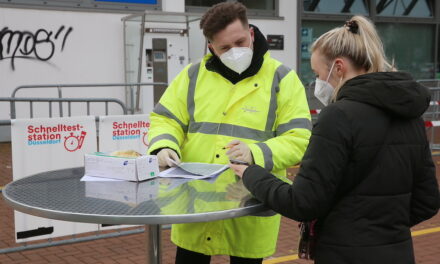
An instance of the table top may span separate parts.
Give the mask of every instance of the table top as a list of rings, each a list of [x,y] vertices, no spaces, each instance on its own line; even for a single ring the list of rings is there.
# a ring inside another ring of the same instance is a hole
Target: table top
[[[80,181],[85,172],[83,167],[44,172],[9,183],[3,190],[5,201],[15,209],[28,214],[53,219],[77,222],[109,224],[167,224],[197,222],[204,222],[250,215],[267,214],[267,208],[251,196],[242,183],[229,169],[214,179],[208,180],[189,180],[173,178],[157,178],[141,182],[115,181]]]

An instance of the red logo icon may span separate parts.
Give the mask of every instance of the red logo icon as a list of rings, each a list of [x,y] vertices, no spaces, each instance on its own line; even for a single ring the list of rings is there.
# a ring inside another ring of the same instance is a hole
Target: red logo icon
[[[70,135],[65,137],[64,146],[67,151],[72,152],[77,151],[75,150],[81,149],[82,145],[84,141],[85,135],[88,134],[84,131],[82,131],[80,136],[75,136],[73,132],[70,133]]]
[[[148,141],[148,132],[143,132],[143,134],[142,141],[144,145],[148,147],[149,146]]]

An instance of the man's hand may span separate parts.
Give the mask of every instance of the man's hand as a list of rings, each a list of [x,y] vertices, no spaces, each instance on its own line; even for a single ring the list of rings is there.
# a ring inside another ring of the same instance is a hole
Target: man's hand
[[[164,148],[157,153],[157,156],[159,164],[160,167],[164,167],[168,166],[169,167],[173,167],[180,163],[180,161],[179,157],[175,151],[171,149],[167,148]]]
[[[225,153],[228,155],[229,159],[234,159],[244,161],[249,164],[253,164],[254,163],[251,151],[248,145],[245,143],[241,141],[237,140],[233,140],[225,147],[230,149]]]

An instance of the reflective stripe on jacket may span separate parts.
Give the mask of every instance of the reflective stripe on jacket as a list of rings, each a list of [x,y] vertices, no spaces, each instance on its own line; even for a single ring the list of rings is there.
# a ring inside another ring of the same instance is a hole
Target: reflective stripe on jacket
[[[183,161],[228,164],[228,158],[223,148],[233,139],[238,139],[248,144],[251,150],[255,163],[280,176],[285,176],[285,168],[297,164],[301,159],[309,141],[311,126],[310,115],[304,89],[295,72],[273,59],[266,52],[263,64],[257,74],[241,81],[234,85],[219,74],[205,69],[205,63],[211,55],[207,55],[200,63],[187,66],[171,83],[150,116],[151,124],[149,135],[150,146],[149,153],[161,148],[167,147],[176,150]],[[186,249],[210,255],[221,254],[253,258],[265,257],[274,253],[278,232],[280,215],[269,217],[257,217],[251,216],[205,223],[173,225],[172,240],[177,245]],[[235,181],[235,176],[229,171],[231,183]]]

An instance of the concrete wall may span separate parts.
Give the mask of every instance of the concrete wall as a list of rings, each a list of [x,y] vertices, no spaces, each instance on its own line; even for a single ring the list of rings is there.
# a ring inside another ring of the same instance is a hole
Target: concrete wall
[[[9,97],[14,89],[21,85],[46,84],[107,83],[124,83],[123,25],[120,18],[125,15],[117,14],[70,12],[23,9],[0,8],[1,42],[2,51],[0,62],[0,97]],[[65,90],[64,97],[74,96],[89,97],[111,97],[123,99],[125,95],[121,88],[114,88],[110,89],[100,88],[90,89],[79,88]],[[57,97],[56,90],[39,89],[31,91],[17,93],[17,97]],[[0,119],[9,119],[9,104],[0,102]],[[17,113],[19,117],[28,117],[28,107],[20,103]],[[35,105],[36,116],[48,116],[47,107]],[[0,131],[0,141],[8,133],[4,127]],[[84,109],[75,109],[76,114],[84,114]]]

